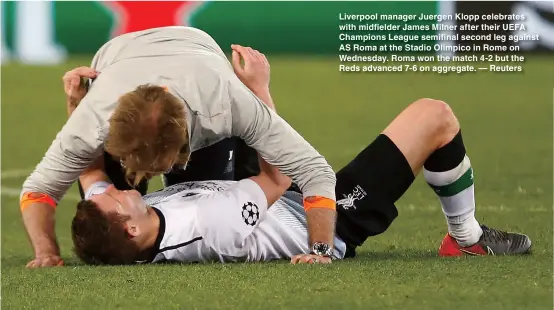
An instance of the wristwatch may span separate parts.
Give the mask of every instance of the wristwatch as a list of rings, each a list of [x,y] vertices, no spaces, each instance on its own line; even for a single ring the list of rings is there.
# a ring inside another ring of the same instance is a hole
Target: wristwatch
[[[311,254],[327,257],[332,257],[333,251],[333,249],[329,244],[320,242],[315,242],[312,246],[311,250]]]

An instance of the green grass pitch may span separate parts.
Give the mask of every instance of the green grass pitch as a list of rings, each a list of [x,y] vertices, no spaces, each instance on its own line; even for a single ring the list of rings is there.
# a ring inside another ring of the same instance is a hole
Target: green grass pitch
[[[335,169],[339,169],[367,145],[405,105],[421,97],[440,98],[449,103],[458,116],[475,173],[478,220],[495,228],[520,231],[529,234],[534,244],[534,254],[526,257],[470,257],[443,259],[435,255],[445,233],[446,224],[437,199],[420,177],[398,204],[400,216],[385,234],[371,239],[360,249],[358,258],[325,266],[293,266],[286,262],[215,265],[157,265],[122,267],[89,267],[81,265],[72,254],[69,227],[78,194],[75,186],[57,209],[57,232],[67,266],[61,268],[30,270],[23,268],[33,254],[22,225],[17,196],[25,176],[38,162],[66,118],[61,78],[65,71],[75,66],[89,64],[89,58],[73,59],[64,65],[51,67],[27,67],[13,64],[2,67],[2,168],[1,226],[2,258],[2,306],[9,309],[342,309],[552,309],[552,140],[554,59],[529,56],[523,74],[487,73],[445,75],[413,73],[370,74],[356,73],[339,73],[337,59],[269,57],[272,65],[272,91],[279,113],[324,155]]]

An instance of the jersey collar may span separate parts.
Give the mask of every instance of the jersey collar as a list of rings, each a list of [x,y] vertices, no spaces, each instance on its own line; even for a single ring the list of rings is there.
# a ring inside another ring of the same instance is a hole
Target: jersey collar
[[[159,229],[157,237],[155,243],[151,249],[151,253],[150,262],[152,262],[153,261],[160,250],[160,246],[164,236],[166,227],[166,223],[165,218],[162,212],[158,209],[154,207],[152,207],[159,219]]]

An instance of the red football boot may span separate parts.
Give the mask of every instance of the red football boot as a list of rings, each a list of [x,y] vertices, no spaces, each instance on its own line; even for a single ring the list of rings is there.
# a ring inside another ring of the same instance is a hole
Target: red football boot
[[[439,256],[451,256],[474,255],[506,255],[525,254],[530,252],[531,246],[531,241],[528,236],[522,234],[507,232],[489,228],[486,226],[482,225],[483,234],[478,242],[472,246],[464,247],[460,246],[454,238],[447,234],[443,240],[439,249]]]

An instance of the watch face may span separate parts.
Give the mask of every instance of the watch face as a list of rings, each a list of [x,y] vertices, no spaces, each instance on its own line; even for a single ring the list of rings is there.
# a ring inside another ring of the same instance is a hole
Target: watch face
[[[328,255],[329,253],[330,247],[328,244],[322,243],[314,243],[313,248],[313,250],[316,254],[321,255]]]

